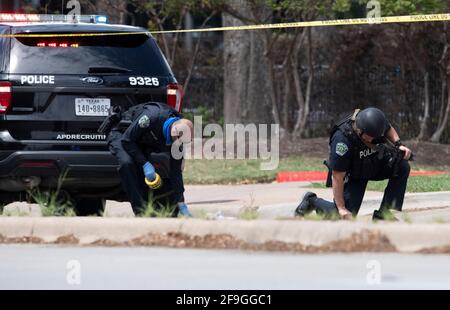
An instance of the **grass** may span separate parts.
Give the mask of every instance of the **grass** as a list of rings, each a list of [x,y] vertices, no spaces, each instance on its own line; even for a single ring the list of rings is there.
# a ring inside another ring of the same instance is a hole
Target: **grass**
[[[258,217],[258,208],[256,207],[245,207],[239,212],[238,216],[238,219],[247,220],[256,220]]]
[[[49,216],[76,216],[75,212],[73,209],[72,204],[69,198],[62,195],[60,195],[59,191],[53,192],[42,192],[38,189],[30,191],[30,195],[36,203],[40,205],[42,214],[44,217]]]
[[[412,223],[413,221],[410,214],[406,212],[402,212],[401,218],[404,222],[408,223]]]
[[[325,220],[325,218],[322,214],[318,214],[314,212],[310,212],[312,213],[307,214],[302,218],[300,219],[304,219],[310,221],[321,221]]]
[[[161,202],[161,199],[167,197],[171,194],[169,193],[163,195],[152,197],[154,196],[150,196],[144,210],[138,217],[149,217],[166,218],[171,217],[177,207],[176,205],[173,205],[168,202],[164,203]],[[153,195],[150,192],[149,195]]]
[[[175,207],[165,206],[156,206],[151,202],[149,202],[146,207],[143,213],[138,216],[141,217],[148,217],[167,218],[172,217],[172,215],[175,209]]]
[[[247,220],[256,220],[258,217],[258,211],[259,207],[255,205],[255,201],[254,197],[252,193],[250,193],[250,201],[244,205],[241,209],[238,214],[238,219]]]
[[[201,209],[196,212],[192,214],[195,218],[202,219],[208,219],[209,215],[208,213],[205,209]]]
[[[313,212],[309,212],[311,213],[306,214],[303,216],[295,216],[294,219],[297,220],[318,221],[322,221],[326,220],[331,221],[335,221],[340,220],[340,217],[337,212],[328,214]],[[279,220],[292,220],[292,217],[279,217],[281,218],[276,218]],[[354,218],[349,221],[355,221],[355,219]]]
[[[433,217],[433,223],[444,224],[450,222],[444,219],[444,218],[440,216],[435,216],[437,217]]]
[[[445,175],[429,176],[415,176],[409,177],[407,188],[407,192],[427,192],[446,191],[450,191],[450,174],[443,174]],[[384,191],[388,183],[387,179],[382,181],[371,181],[368,183],[367,190],[376,191]],[[316,182],[310,187],[317,188],[325,188],[325,184]]]
[[[290,156],[285,158],[281,158],[278,169],[270,171],[265,171],[259,170],[262,160],[187,160],[184,175],[185,184],[241,184],[266,183],[275,181],[277,173],[283,171],[325,171],[326,167],[323,164],[323,159],[298,156]],[[429,176],[418,176],[410,177],[408,183],[407,192],[414,192],[450,191],[450,173],[445,175]],[[450,167],[444,166],[416,165],[413,161],[412,166],[412,170],[419,171],[450,171]],[[367,190],[378,191],[384,191],[388,181],[370,181]],[[311,184],[315,188],[325,188],[324,182]]]
[[[29,196],[38,204],[41,206],[41,212],[44,217],[49,216],[76,216],[71,199],[71,198],[64,194],[64,192],[61,192],[61,187],[63,183],[66,178],[68,171],[61,175],[58,180],[58,184],[56,190],[52,191],[46,191],[42,192],[39,188],[35,188],[28,191]]]
[[[300,156],[291,156],[286,158],[280,159],[280,163],[277,169],[270,171],[264,171],[260,170],[260,164],[265,161],[259,160],[187,160],[184,173],[184,180],[186,184],[239,184],[266,183],[274,181],[278,172],[283,171],[323,171],[325,167],[322,159],[312,158],[308,158]]]
[[[450,191],[450,174],[444,174],[446,175],[430,176],[414,176],[409,178],[407,188],[407,192],[423,192],[446,191]],[[375,182],[369,182],[368,190],[379,191],[383,191],[387,185],[387,180],[383,181]]]

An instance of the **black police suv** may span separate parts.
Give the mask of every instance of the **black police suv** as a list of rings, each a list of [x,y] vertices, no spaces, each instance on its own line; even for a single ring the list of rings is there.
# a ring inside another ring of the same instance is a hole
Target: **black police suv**
[[[124,110],[134,105],[150,101],[165,102],[180,112],[182,103],[182,89],[154,39],[145,29],[121,25],[110,25],[102,23],[104,19],[97,16],[87,16],[87,22],[80,20],[66,22],[64,15],[59,19],[49,15],[0,14],[0,205],[27,199],[30,188],[55,190],[61,184],[60,190],[71,196],[76,212],[81,215],[95,213],[103,208],[105,199],[124,200],[117,169],[117,162],[107,149],[106,136],[98,133],[97,129],[111,110],[117,106]]]

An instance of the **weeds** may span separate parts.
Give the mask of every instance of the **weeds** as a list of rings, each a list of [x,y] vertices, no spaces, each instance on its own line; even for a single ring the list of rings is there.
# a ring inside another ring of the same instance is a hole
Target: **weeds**
[[[340,217],[338,213],[336,212],[324,214],[325,213],[319,213],[315,212],[317,213],[310,213],[305,215],[304,218],[305,220],[318,221],[336,221],[340,220]]]
[[[195,218],[202,219],[207,219],[209,218],[209,214],[206,210],[202,209],[195,212]]]
[[[138,217],[154,217],[161,218],[172,217],[176,210],[177,206],[170,203],[168,196],[172,193],[167,193],[162,195],[153,197],[153,193],[149,193],[149,198],[147,203],[146,203],[144,211]],[[167,198],[165,203],[160,202],[163,198]]]
[[[433,221],[434,223],[443,224],[447,223],[449,221],[447,221],[441,216],[435,216],[437,217],[433,217]]]
[[[238,215],[238,219],[247,220],[256,220],[258,217],[258,207],[243,207],[239,213]]]
[[[244,205],[241,209],[238,215],[238,219],[247,220],[254,220],[258,218],[258,211],[259,207],[255,205],[255,200],[253,194],[254,193],[250,193],[250,199],[249,203]]]
[[[411,215],[406,212],[402,212],[402,220],[407,223],[411,223],[413,222],[412,219]]]
[[[35,188],[28,191],[29,196],[38,204],[41,206],[41,212],[44,217],[49,216],[76,216],[70,197],[61,193],[61,187],[67,175],[68,171],[66,170],[64,174],[58,178],[58,183],[57,187],[55,191],[46,191],[42,192],[39,188]]]

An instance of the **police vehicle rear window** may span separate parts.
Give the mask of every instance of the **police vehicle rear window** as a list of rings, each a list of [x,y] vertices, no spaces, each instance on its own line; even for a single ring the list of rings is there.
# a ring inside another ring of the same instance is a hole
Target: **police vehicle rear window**
[[[132,35],[93,36],[77,37],[17,37],[12,39],[12,45],[10,57],[10,73],[23,74],[33,73],[40,74],[88,74],[91,67],[104,67],[123,68],[134,74],[159,75],[172,74],[159,48],[151,37],[144,34]]]

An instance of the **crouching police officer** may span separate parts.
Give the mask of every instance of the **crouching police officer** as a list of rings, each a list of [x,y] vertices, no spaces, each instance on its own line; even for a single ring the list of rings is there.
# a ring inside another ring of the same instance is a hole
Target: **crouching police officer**
[[[150,189],[156,191],[162,185],[171,190],[169,204],[177,206],[174,215],[179,213],[186,217],[192,217],[184,201],[184,189],[182,173],[182,158],[175,159],[171,151],[173,142],[179,146],[178,151],[182,147],[182,143],[189,143],[192,137],[193,127],[192,122],[186,119],[182,119],[180,114],[166,104],[154,102],[151,102],[134,106],[117,119],[127,119],[132,122],[123,130],[119,124],[113,127],[108,137],[108,144],[110,152],[117,158],[119,165],[119,174],[121,178],[123,187],[132,206],[134,212],[138,215],[144,211]],[[170,157],[169,177],[168,184],[161,184],[161,178],[150,161],[149,154],[164,153]]]
[[[411,150],[403,145],[396,131],[387,120],[383,112],[376,108],[368,108],[361,111],[357,110],[336,124],[331,131],[329,144],[330,152],[328,166],[330,170],[329,179],[331,178],[334,198],[334,202],[329,202],[317,197],[315,193],[307,192],[295,212],[297,216],[302,216],[315,210],[319,214],[329,217],[338,216],[342,219],[350,219],[358,214],[363,199],[367,184],[369,180],[378,180],[389,179],[381,204],[380,209],[375,211],[373,216],[373,220],[394,219],[389,209],[401,211],[410,169],[408,161],[412,155]],[[389,145],[390,149],[398,152],[385,152],[379,146]],[[394,154],[400,154],[396,160]]]

